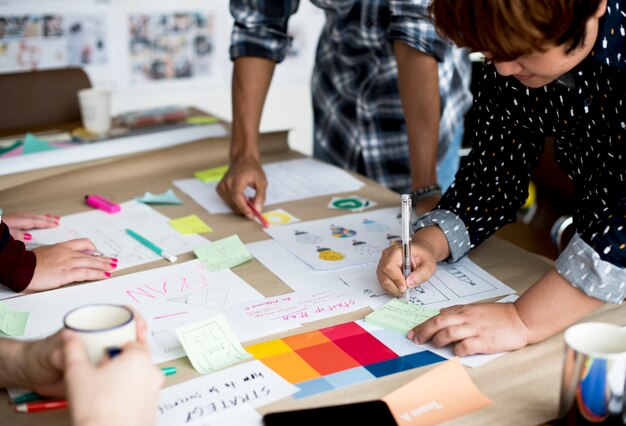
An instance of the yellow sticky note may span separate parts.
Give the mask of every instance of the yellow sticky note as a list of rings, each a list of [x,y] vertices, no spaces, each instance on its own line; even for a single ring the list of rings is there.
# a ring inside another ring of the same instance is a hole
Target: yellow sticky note
[[[214,231],[210,227],[196,215],[191,215],[171,220],[167,222],[179,232],[184,235],[191,234],[205,233]]]
[[[219,118],[212,116],[191,116],[186,119],[187,123],[192,124],[211,124],[219,122]]]
[[[260,359],[278,354],[292,351],[292,348],[287,345],[283,340],[279,339],[275,339],[267,342],[264,342],[245,347],[245,349],[255,357],[255,358]]]
[[[222,313],[218,315],[190,324],[177,328],[176,332],[187,355],[194,368],[201,374],[208,374],[252,356],[244,350]]]
[[[221,180],[225,174],[228,170],[229,166],[227,165],[217,167],[208,169],[206,169],[194,172],[194,176],[204,182],[212,182]]]

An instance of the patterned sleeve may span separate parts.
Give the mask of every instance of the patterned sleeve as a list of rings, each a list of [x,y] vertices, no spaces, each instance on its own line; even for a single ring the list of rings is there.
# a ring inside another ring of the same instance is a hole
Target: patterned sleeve
[[[292,38],[287,34],[287,26],[290,16],[296,12],[299,4],[299,0],[230,0],[230,10],[234,20],[233,30],[231,36],[230,56],[232,60],[244,56],[253,56],[262,57],[277,62],[283,62]]]
[[[474,119],[471,137],[472,149],[465,164],[457,173],[455,181],[442,198],[437,208],[452,212],[460,219],[466,228],[469,244],[465,244],[463,252],[478,245],[505,224],[515,222],[517,211],[527,197],[530,177],[540,158],[544,143],[544,136],[532,133],[511,116],[507,103],[517,103],[517,87],[508,85],[507,80],[498,76],[493,65],[485,65],[477,96],[474,102]]]
[[[447,50],[451,45],[442,39],[436,32],[427,12],[428,0],[413,0],[395,1],[391,0],[389,5],[391,17],[388,32],[388,37],[392,40],[400,40],[419,51],[434,57],[437,61],[442,62]]]

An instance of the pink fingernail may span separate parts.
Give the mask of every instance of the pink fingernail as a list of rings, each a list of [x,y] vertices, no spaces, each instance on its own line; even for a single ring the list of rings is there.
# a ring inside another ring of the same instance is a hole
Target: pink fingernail
[[[116,268],[117,266],[117,264],[115,263],[110,263],[110,265],[112,268]]]
[[[58,216],[54,216],[54,217],[57,221],[60,220],[60,216],[56,215]]]
[[[117,263],[118,261],[118,259],[116,258],[111,258],[111,261]]]
[[[23,239],[24,237],[24,240],[30,241],[32,239],[32,235],[28,233],[25,233]]]
[[[109,272],[104,272],[104,274],[107,278],[111,276],[111,273]]]

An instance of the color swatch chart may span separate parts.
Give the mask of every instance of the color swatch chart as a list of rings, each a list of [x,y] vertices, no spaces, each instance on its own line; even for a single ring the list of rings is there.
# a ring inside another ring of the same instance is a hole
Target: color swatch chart
[[[249,346],[245,348],[250,353],[285,379],[300,388],[293,398],[301,398],[375,379],[380,377],[446,360],[447,359],[426,350],[408,340],[405,336],[358,321],[351,322]]]

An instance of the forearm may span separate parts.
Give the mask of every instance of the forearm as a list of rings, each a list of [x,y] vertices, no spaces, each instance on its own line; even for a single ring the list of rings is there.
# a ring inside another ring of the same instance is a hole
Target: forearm
[[[259,57],[241,57],[234,61],[232,92],[232,109],[233,113],[232,138],[230,149],[230,158],[251,157],[258,160],[259,156],[258,138],[261,115],[275,66],[275,62]]]
[[[528,343],[535,343],[543,340],[560,331],[579,320],[589,313],[603,305],[603,301],[588,296],[573,286],[567,281],[553,268],[519,298],[515,303],[518,313],[528,330]]]
[[[437,262],[444,260],[450,257],[450,251],[448,242],[442,230],[437,226],[428,226],[418,230],[412,237],[412,242],[428,249],[433,255]]]
[[[438,134],[440,115],[440,105],[438,81],[438,67],[437,62],[434,58],[411,47],[402,41],[396,40],[394,44],[394,50],[398,67],[398,86],[402,104],[409,142],[410,163],[412,187],[414,189],[427,185],[437,183],[436,166],[437,162]]]
[[[21,368],[21,364],[24,359],[24,350],[26,343],[22,341],[19,341],[7,338],[0,338],[0,388],[15,387],[20,387],[24,385],[22,378],[20,377],[23,372],[23,368]]]

